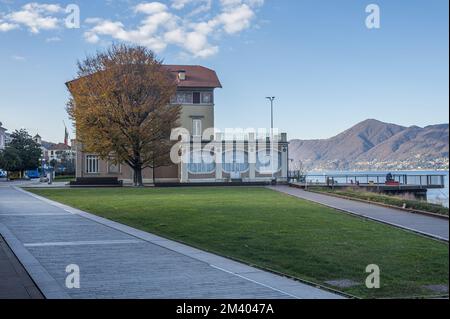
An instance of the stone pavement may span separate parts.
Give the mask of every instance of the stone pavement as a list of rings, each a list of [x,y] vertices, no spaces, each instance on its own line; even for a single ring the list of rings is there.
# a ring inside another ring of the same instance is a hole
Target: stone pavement
[[[315,202],[320,204],[367,218],[419,233],[428,236],[445,241],[449,241],[449,223],[448,219],[406,212],[405,211],[362,202],[345,199],[327,195],[310,192],[297,188],[279,185],[281,186],[271,186],[270,189],[274,190],[303,199]]]
[[[171,298],[190,299],[207,298],[254,299],[319,298],[328,299],[343,298],[342,296],[258,269],[123,225],[40,197],[12,187],[0,187],[0,232],[42,292],[46,298],[154,298],[167,299]],[[80,267],[80,288],[68,289],[65,285],[67,273],[65,268],[72,263]]]

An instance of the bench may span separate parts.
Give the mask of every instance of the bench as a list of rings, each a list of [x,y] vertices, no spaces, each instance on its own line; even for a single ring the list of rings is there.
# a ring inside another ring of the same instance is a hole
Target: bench
[[[117,177],[77,177],[75,181],[70,181],[70,186],[92,186],[90,187],[97,186],[119,187],[123,186],[123,181],[119,181]]]

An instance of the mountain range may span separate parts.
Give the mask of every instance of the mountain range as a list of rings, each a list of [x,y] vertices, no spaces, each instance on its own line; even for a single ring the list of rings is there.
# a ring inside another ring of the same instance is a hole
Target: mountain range
[[[442,124],[423,127],[414,126],[408,127],[387,123],[372,119],[368,119],[335,136],[328,139],[312,140],[290,140],[289,156],[291,160],[291,169],[297,169],[300,165],[307,170],[388,170],[397,169],[401,170],[412,169],[448,169],[449,159],[449,124]]]

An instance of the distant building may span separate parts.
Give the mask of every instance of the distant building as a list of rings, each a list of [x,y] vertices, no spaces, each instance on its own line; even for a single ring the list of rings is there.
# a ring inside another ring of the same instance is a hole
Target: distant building
[[[42,144],[42,140],[40,135],[38,134],[36,134],[33,138],[34,142],[35,142],[40,145]]]
[[[60,143],[56,144],[50,145],[47,151],[47,155],[50,162],[55,159],[58,163],[60,163],[64,160],[74,160],[76,155],[76,153],[70,146],[63,143]]]
[[[72,147],[65,143],[56,143],[44,141],[38,133],[32,138],[36,143],[40,145],[42,151],[42,155],[46,162],[49,163],[54,160],[58,163],[65,161],[74,161],[76,156],[76,151]],[[67,133],[65,133],[65,140],[67,143]]]
[[[2,127],[2,123],[0,121],[0,150],[3,150],[5,147],[7,142],[6,129],[7,128]]]
[[[11,134],[9,133],[5,133],[6,139],[6,140],[5,144],[8,145],[12,140]]]

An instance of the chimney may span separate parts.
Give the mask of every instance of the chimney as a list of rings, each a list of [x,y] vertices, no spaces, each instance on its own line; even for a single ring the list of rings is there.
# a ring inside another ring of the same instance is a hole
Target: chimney
[[[179,70],[178,73],[178,79],[181,81],[185,81],[186,79],[186,71],[184,70]]]

